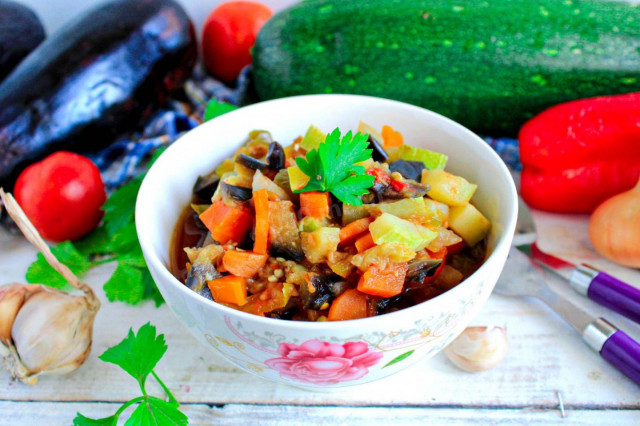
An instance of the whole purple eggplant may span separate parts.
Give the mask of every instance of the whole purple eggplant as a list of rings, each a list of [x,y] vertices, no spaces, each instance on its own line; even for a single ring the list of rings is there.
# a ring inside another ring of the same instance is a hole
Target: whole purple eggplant
[[[34,12],[26,6],[12,1],[0,0],[0,82],[12,71],[21,60],[41,43],[45,38],[45,31],[40,21]]]
[[[94,9],[67,25],[36,48],[0,85],[0,185],[10,190],[19,172],[29,164],[55,151],[92,152],[108,145],[124,132],[133,130],[161,104],[172,90],[180,86],[192,71],[197,55],[197,48],[193,25],[183,9],[174,0],[111,0]]]

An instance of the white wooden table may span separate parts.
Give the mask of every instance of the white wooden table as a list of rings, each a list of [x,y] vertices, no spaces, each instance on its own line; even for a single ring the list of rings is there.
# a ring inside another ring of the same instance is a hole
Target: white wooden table
[[[165,305],[157,309],[150,303],[136,307],[106,301],[100,285],[114,266],[105,265],[91,271],[86,279],[104,302],[95,322],[94,345],[88,361],[77,371],[65,376],[42,377],[36,386],[30,387],[13,381],[6,372],[0,370],[0,425],[69,425],[77,411],[94,418],[110,415],[125,401],[139,394],[136,382],[117,367],[98,360],[97,356],[123,338],[131,326],[135,329],[150,320],[165,335],[169,348],[156,370],[181,403],[192,424],[367,424],[572,424],[625,425],[640,424],[640,389],[586,347],[577,333],[538,301],[492,296],[472,325],[498,325],[507,327],[510,346],[506,359],[494,370],[473,374],[459,371],[441,354],[419,363],[396,375],[375,383],[334,393],[315,393],[265,381],[239,370],[197,342],[177,320]],[[640,286],[640,271],[616,267],[596,256],[590,248],[586,236],[586,216],[563,217],[533,212],[541,232],[540,247],[574,260],[584,259]],[[27,267],[35,257],[35,251],[24,240],[0,231],[0,283],[22,280]],[[567,294],[593,313],[604,315],[635,338],[640,340],[640,326],[571,293]],[[158,395],[162,395],[160,387],[150,388]]]

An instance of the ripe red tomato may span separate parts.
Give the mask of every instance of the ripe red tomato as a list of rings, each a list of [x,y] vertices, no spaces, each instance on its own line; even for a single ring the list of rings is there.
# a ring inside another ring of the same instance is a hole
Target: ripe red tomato
[[[106,193],[99,170],[93,162],[84,156],[69,152],[61,151],[50,155],[41,161],[28,166],[19,176],[16,182],[14,192],[15,197],[27,216],[44,239],[56,242],[77,239],[95,228],[102,218],[103,212],[101,208],[106,199]]]
[[[210,73],[226,82],[232,82],[236,80],[242,68],[251,63],[251,57],[250,50],[253,46],[257,35],[260,29],[273,14],[270,8],[261,3],[248,1],[230,1],[220,5],[209,14],[204,24],[202,43],[202,50],[203,62]]]

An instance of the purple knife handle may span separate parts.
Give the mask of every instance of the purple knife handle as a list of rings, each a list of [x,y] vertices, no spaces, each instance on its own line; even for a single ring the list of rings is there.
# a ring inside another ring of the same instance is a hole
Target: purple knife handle
[[[571,278],[571,284],[580,292],[587,295],[590,299],[623,315],[640,324],[640,290],[604,272],[599,271],[586,265],[580,265],[575,270]]]
[[[600,353],[602,357],[640,386],[640,344],[622,331],[618,330],[605,341],[601,349]]]

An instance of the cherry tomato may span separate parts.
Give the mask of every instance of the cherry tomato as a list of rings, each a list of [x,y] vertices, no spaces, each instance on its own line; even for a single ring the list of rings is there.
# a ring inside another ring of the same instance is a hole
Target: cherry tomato
[[[69,152],[61,151],[50,155],[41,161],[28,166],[19,176],[16,182],[14,192],[15,197],[27,216],[44,239],[56,242],[77,239],[95,228],[102,218],[103,212],[101,208],[106,199],[106,193],[99,170],[93,162],[84,156]]]
[[[251,55],[250,50],[253,46],[257,35],[262,26],[273,14],[270,8],[261,3],[248,1],[230,1],[220,5],[209,14],[204,24],[202,43],[202,50],[203,62],[210,73],[226,82],[232,82],[236,80],[242,68],[251,63]]]

